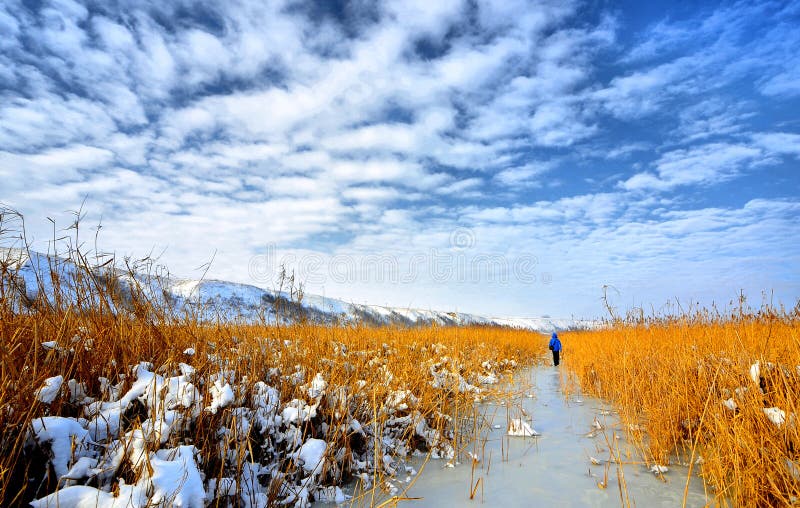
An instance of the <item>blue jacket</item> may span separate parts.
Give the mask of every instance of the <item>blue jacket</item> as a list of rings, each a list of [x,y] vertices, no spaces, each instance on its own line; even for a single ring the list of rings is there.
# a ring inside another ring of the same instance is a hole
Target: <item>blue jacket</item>
[[[562,346],[560,341],[557,335],[558,334],[554,332],[552,335],[549,345],[550,346],[552,346],[552,350],[554,351],[558,351],[560,352],[562,350]]]

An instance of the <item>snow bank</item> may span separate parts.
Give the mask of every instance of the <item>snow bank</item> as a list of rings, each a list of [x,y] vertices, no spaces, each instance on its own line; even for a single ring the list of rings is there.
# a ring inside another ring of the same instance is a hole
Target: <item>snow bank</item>
[[[138,508],[146,506],[147,497],[140,487],[125,485],[123,480],[119,488],[119,494],[116,498],[113,494],[99,490],[93,487],[83,486],[72,486],[61,489],[43,498],[31,502],[30,505],[35,508]]]
[[[40,445],[49,445],[51,457],[55,472],[58,477],[66,475],[74,458],[80,457],[86,450],[88,446],[87,440],[88,432],[75,419],[54,416],[34,419],[31,424],[32,435],[29,439]],[[75,447],[75,455],[73,458],[73,443]]]
[[[275,323],[278,318],[272,305],[279,298],[291,301],[291,295],[245,284],[216,280],[193,280],[165,277],[160,277],[156,280],[145,274],[129,274],[125,270],[116,273],[117,280],[131,292],[142,292],[157,304],[168,302],[178,316],[189,310],[196,313],[203,319],[215,321],[219,318],[233,320],[242,319]],[[357,304],[313,294],[305,294],[299,307],[305,311],[305,318],[327,323],[352,322],[362,321],[389,324],[491,325],[511,327],[548,333],[557,330],[577,328],[598,328],[602,322],[542,317],[492,317],[456,312]],[[35,252],[16,249],[0,249],[14,261],[9,267],[23,281],[21,285],[27,298],[34,299],[41,294],[52,301],[56,292],[50,275],[51,268],[60,276],[62,289],[69,289],[74,283],[80,269],[70,260]],[[73,303],[78,304],[77,298],[73,295]],[[280,316],[291,321],[291,316]]]
[[[118,496],[90,486],[69,486],[31,503],[33,508],[121,508],[143,508],[153,506],[170,506],[190,508],[202,508],[205,503],[205,494],[201,475],[194,457],[197,450],[192,446],[181,446],[174,449],[163,450],[150,454],[148,462],[149,467],[142,469],[143,474],[135,485],[127,485],[120,479]]]
[[[201,475],[194,457],[197,452],[196,447],[184,445],[170,450],[160,450],[150,456],[150,466],[153,471],[152,475],[147,475],[139,482],[152,485],[152,495],[149,500],[150,504],[160,504],[178,507],[202,507],[205,499],[205,492]]]
[[[117,384],[100,377],[100,401],[87,396],[86,383],[71,378],[67,383],[72,402],[82,407],[83,418],[43,417],[32,422],[28,446],[38,446],[49,454],[59,480],[59,490],[34,502],[32,506],[79,506],[137,507],[162,506],[199,507],[216,501],[265,508],[270,500],[284,505],[305,506],[320,500],[340,503],[347,499],[337,484],[344,475],[358,476],[366,487],[377,474],[392,478],[404,470],[399,462],[412,454],[412,441],[435,459],[455,460],[453,418],[439,412],[422,416],[417,395],[402,386],[386,391],[380,409],[382,418],[377,422],[362,397],[372,388],[365,379],[350,386],[331,386],[322,371],[309,378],[300,366],[285,376],[276,369],[268,369],[264,379],[280,381],[295,398],[283,403],[279,389],[260,380],[251,383],[220,360],[211,358],[219,371],[200,374],[188,363],[160,367],[157,374],[152,364],[143,361],[129,368]],[[460,374],[464,368],[446,356],[447,347],[435,344],[429,347],[436,360],[419,366],[422,372],[430,372],[438,388],[469,393],[480,391]],[[203,413],[205,396],[210,402],[206,412],[215,414],[209,452],[222,460],[216,477],[206,477],[198,461],[199,451],[192,445],[190,430]],[[391,386],[397,382],[385,359],[398,351],[385,343],[372,358],[377,382]],[[54,400],[65,382],[61,376],[48,379],[38,393],[43,400]],[[137,483],[128,485],[117,475],[123,466]],[[351,445],[334,448],[333,441],[347,435]],[[338,356],[358,354],[339,347]]]

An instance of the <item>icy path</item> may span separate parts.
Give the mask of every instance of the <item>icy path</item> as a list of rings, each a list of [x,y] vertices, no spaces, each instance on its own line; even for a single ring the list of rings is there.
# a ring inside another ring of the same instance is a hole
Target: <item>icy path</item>
[[[627,446],[614,416],[604,416],[602,401],[576,395],[566,401],[561,392],[559,372],[555,367],[544,365],[518,373],[517,385],[520,392],[508,405],[484,404],[480,407],[489,423],[484,450],[477,449],[480,461],[475,467],[473,477],[470,458],[462,454],[456,467],[446,467],[445,461],[431,460],[406,495],[422,500],[403,502],[401,506],[435,506],[440,507],[482,505],[508,508],[522,506],[597,507],[622,507],[616,465],[608,464],[607,486],[604,490],[597,486],[604,479],[609,453],[603,431],[593,431],[595,417],[605,425],[605,433],[611,441],[615,429],[622,438],[618,446],[623,449]],[[680,507],[682,502],[687,468],[670,465],[663,482],[642,464],[627,464],[623,470],[631,506],[646,507]],[[508,421],[514,418],[521,418],[531,424],[540,437],[505,437]],[[707,505],[702,483],[696,476],[690,484],[687,506],[700,507]],[[469,499],[471,475],[474,483],[481,479],[473,501]],[[592,465],[589,456],[599,459],[600,465]],[[635,453],[628,460],[623,453],[623,460],[638,461]]]

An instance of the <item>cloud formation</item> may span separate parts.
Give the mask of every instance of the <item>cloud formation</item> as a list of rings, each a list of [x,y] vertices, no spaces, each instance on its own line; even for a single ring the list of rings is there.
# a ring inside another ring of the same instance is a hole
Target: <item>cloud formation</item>
[[[34,5],[12,0],[0,8],[0,202],[24,212],[31,237],[41,243],[52,237],[48,216],[65,225],[84,200],[88,223],[103,223],[103,248],[137,256],[156,249],[173,272],[189,276],[216,252],[211,276],[253,283],[247,261],[273,245],[286,256],[390,256],[409,265],[431,267],[436,256],[502,256],[509,262],[535,259],[536,280],[434,282],[421,268],[413,281],[393,286],[360,277],[363,283],[339,284],[329,278],[308,288],[348,299],[499,314],[595,315],[602,311],[597,299],[603,284],[614,284],[631,305],[677,298],[723,299],[743,288],[753,293],[775,288],[786,301],[800,297],[800,281],[786,263],[797,259],[798,205],[800,149],[797,2],[722,3],[675,17],[668,2],[654,7],[645,20],[580,1],[304,2],[119,2],[112,4],[51,0]],[[453,244],[453,231],[469,231],[467,245]]]

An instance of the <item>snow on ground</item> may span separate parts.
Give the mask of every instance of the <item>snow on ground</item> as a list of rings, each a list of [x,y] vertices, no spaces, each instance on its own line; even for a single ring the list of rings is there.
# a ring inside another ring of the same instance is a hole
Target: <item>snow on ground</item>
[[[62,477],[68,473],[70,464],[74,456],[81,457],[88,449],[88,439],[89,432],[75,419],[56,416],[51,416],[34,419],[31,425],[31,436],[28,437],[38,444],[47,444],[52,458],[51,461],[55,472],[58,477]]]
[[[317,476],[321,472],[324,465],[324,459],[327,448],[327,444],[324,440],[311,438],[307,440],[300,448],[295,456],[298,463],[304,471],[312,476]]]
[[[200,281],[194,280],[185,280],[181,281],[177,281],[171,285],[170,290],[173,295],[190,301],[197,300],[200,296]]]
[[[331,386],[324,372],[307,373],[300,369],[282,376],[282,386],[296,386],[299,397],[282,403],[280,390],[264,381],[251,382],[211,360],[211,371],[201,377],[193,366],[184,363],[156,368],[148,361],[129,366],[118,385],[99,377],[100,400],[86,396],[87,380],[70,379],[66,384],[60,375],[46,380],[38,396],[49,402],[68,399],[80,409],[80,417],[45,416],[34,420],[26,438],[26,454],[36,450],[50,459],[58,488],[31,503],[35,507],[128,507],[171,506],[202,507],[214,502],[260,508],[275,502],[303,508],[315,501],[345,502],[340,480],[344,471],[370,486],[377,474],[390,479],[407,473],[403,463],[415,451],[451,463],[457,458],[451,417],[440,413],[421,415],[418,396],[409,388],[389,391],[380,410],[383,418],[377,423],[368,401],[371,388],[366,382],[356,384],[356,393],[352,388]],[[509,359],[485,360],[477,372],[459,374],[447,345],[430,344],[432,359],[418,366],[433,387],[444,392],[462,392],[479,397],[483,389],[467,381],[482,376],[498,381],[503,371],[517,364]],[[198,450],[191,431],[202,414],[205,425],[216,421],[209,449]],[[222,464],[215,466],[216,477],[207,477],[201,457],[218,452]],[[383,359],[392,352],[384,346],[373,351],[374,359]],[[337,354],[345,362],[349,354],[361,356],[367,352],[339,350]],[[347,447],[334,447],[342,435],[354,436]],[[394,376],[385,364],[378,369],[389,382]],[[127,470],[128,484],[118,472]]]

